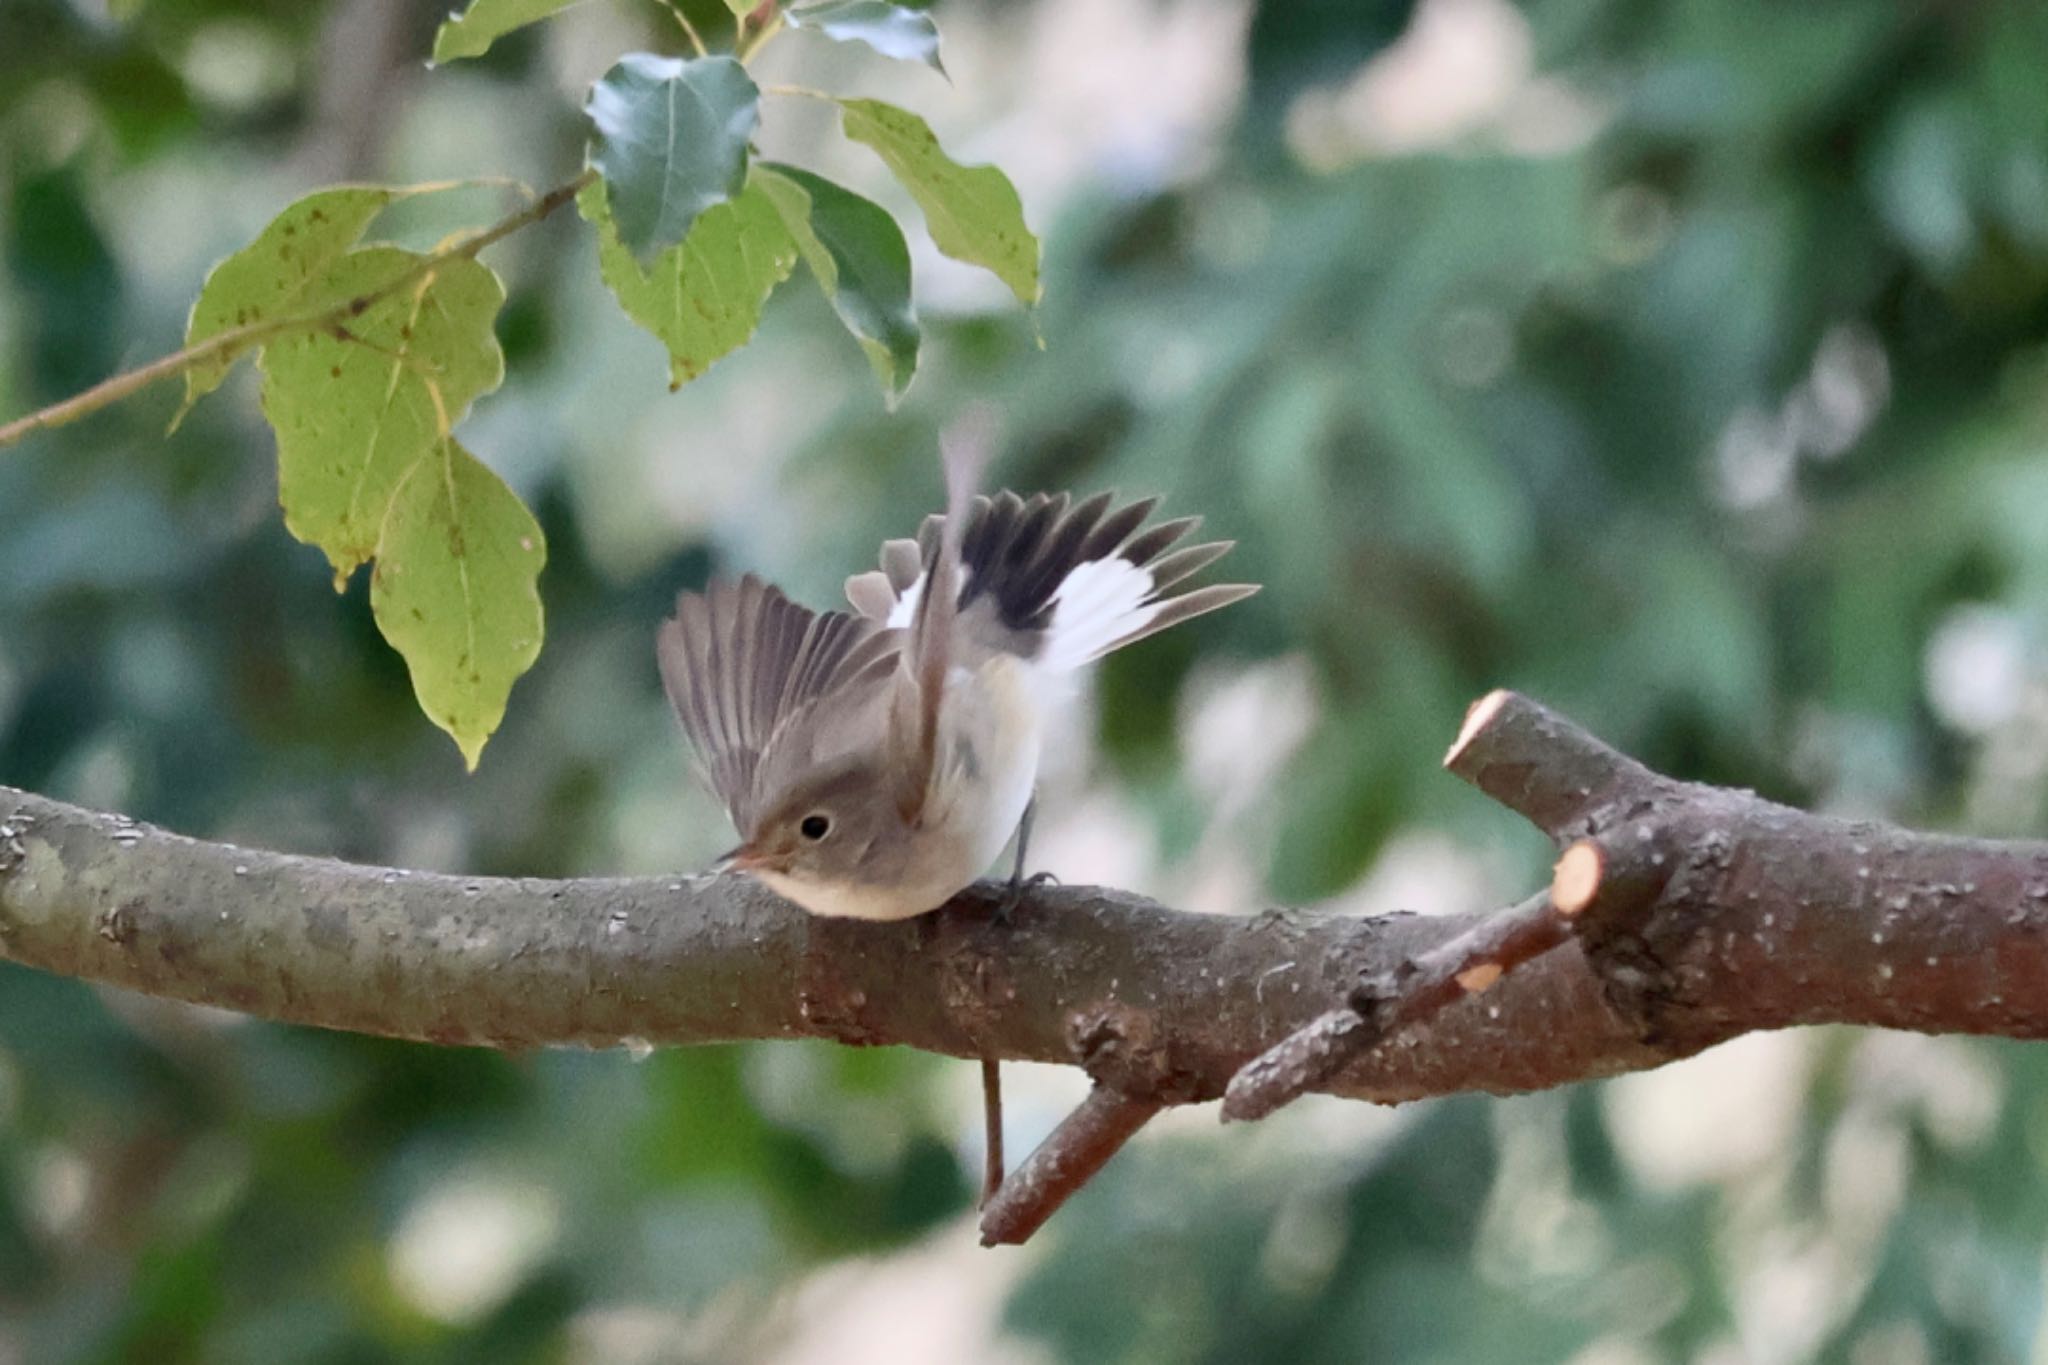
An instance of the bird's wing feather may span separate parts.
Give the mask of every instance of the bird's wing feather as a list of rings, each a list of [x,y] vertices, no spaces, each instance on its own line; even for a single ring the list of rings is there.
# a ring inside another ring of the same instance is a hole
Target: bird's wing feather
[[[792,730],[805,725],[824,699],[860,689],[894,672],[903,634],[871,620],[841,612],[817,613],[795,603],[751,574],[734,583],[718,583],[702,593],[684,593],[658,633],[657,655],[666,692],[693,744],[708,781],[744,834],[769,798],[770,768],[763,757],[786,745]]]
[[[1200,524],[1198,518],[1175,519],[1146,528],[1156,498],[1116,506],[1107,492],[1070,506],[1067,496],[1001,494],[973,499],[967,509],[958,560],[958,635],[968,656],[1014,653],[1051,672],[1069,672],[1129,643],[1253,594],[1254,585],[1224,584],[1175,593],[1176,588],[1231,549],[1230,541],[1173,548]],[[921,610],[949,517],[932,515],[921,527],[916,560],[909,558],[910,541],[891,541],[884,548],[882,568],[848,580],[848,595],[862,615],[893,626],[910,626]]]
[[[922,815],[937,764],[939,725],[948,675],[959,652],[956,636],[961,600],[961,534],[986,455],[986,435],[971,420],[947,436],[942,453],[949,508],[924,563],[923,576],[931,585],[908,611],[908,640],[902,655],[890,711],[893,753],[901,759],[897,777],[897,809],[906,823],[915,823]],[[893,577],[889,546],[885,546],[883,574]],[[888,625],[900,625],[893,608]],[[903,568],[899,551],[894,573]]]

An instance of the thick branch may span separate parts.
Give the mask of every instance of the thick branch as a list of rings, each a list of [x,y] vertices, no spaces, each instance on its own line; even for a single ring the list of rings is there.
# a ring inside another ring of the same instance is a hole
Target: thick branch
[[[999,891],[971,890],[938,914],[891,926],[812,920],[741,877],[519,882],[412,874],[204,844],[0,787],[0,956],[45,970],[306,1024],[448,1043],[515,1047],[821,1036],[853,1043],[899,1043],[954,1055],[1078,1063],[1121,1095],[1179,1102],[1215,1098],[1242,1065],[1325,1013],[1348,1007],[1358,983],[1388,977],[1486,923],[1491,916],[1320,918],[1275,912],[1244,918],[1181,914],[1124,893],[1084,887],[1036,887],[1004,925],[986,916]],[[1747,1030],[1830,1021],[1942,1031],[2048,1037],[2048,847],[1926,835],[1805,815],[1741,793],[1678,785],[1639,770],[1566,822],[1596,838],[1648,826],[1684,842],[1684,859],[1633,928],[1593,954],[1568,942],[1443,1007],[1426,1025],[1363,1049],[1317,1088],[1387,1102],[1463,1090],[1515,1092],[1652,1066]],[[1557,796],[1529,777],[1516,797],[1554,811]],[[1616,1009],[1608,1003],[1617,979],[1633,982]]]
[[[1476,703],[1445,766],[1536,823],[1564,848],[1551,898],[1572,921],[1581,961],[1591,966],[1614,1010],[1654,1047],[1680,1056],[1749,1029],[1823,1021],[2040,1038],[2048,1021],[2048,844],[1970,839],[1825,818],[1771,803],[1750,792],[1683,783],[1655,774],[1530,698],[1498,691]]]

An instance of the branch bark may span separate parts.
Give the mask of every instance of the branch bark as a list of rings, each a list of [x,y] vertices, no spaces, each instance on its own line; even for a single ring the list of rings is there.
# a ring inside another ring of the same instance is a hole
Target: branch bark
[[[1095,1079],[1118,1143],[1152,1106],[1215,1099],[1251,1061],[1285,1043],[1321,1050],[1292,1086],[1267,1082],[1277,1103],[1303,1088],[1388,1103],[1465,1090],[1510,1093],[1652,1067],[1747,1031],[1821,1022],[2048,1038],[2048,846],[1928,834],[1801,813],[1744,792],[1683,783],[1655,774],[1530,699],[1499,692],[1477,704],[1445,766],[1537,824],[1568,850],[1551,893],[1502,914],[1344,918],[1275,911],[1239,918],[1183,914],[1117,890],[1033,887],[1004,924],[990,919],[1003,887],[974,887],[934,914],[894,925],[811,919],[743,877],[537,881],[432,876],[207,844],[0,787],[0,957],[49,971],[286,1021],[464,1046],[671,1044],[810,1036],[857,1044],[904,1044],[955,1056],[1075,1063]]]

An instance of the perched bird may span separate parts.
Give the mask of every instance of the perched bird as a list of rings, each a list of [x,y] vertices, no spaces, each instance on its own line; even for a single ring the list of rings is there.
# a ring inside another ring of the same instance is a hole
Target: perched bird
[[[657,654],[667,693],[743,841],[723,859],[815,915],[898,920],[936,909],[987,870],[1032,807],[1047,713],[1073,691],[1076,671],[1113,650],[1247,596],[1254,585],[1220,585],[1175,591],[1231,548],[1227,541],[1173,549],[1198,525],[1195,517],[1146,526],[1156,498],[1115,507],[1108,493],[1074,504],[1067,495],[971,497],[978,458],[948,446],[948,512],[926,518],[918,538],[888,541],[878,569],[847,580],[851,612],[811,612],[754,576],[680,596],[675,614],[659,629]]]

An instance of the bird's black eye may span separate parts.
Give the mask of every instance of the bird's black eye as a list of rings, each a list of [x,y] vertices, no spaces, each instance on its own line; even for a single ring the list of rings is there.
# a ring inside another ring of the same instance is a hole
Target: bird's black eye
[[[821,813],[814,813],[805,817],[799,825],[799,829],[804,838],[813,841],[823,840],[831,830],[831,822],[829,817]]]

